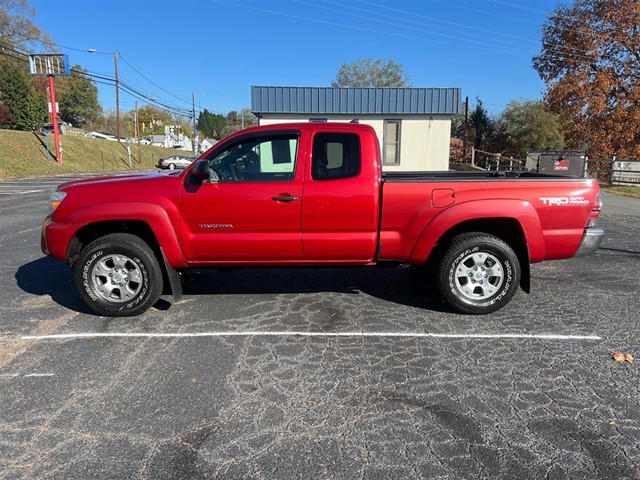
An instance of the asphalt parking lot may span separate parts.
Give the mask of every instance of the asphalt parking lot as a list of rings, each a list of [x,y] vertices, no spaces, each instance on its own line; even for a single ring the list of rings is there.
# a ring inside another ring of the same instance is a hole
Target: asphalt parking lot
[[[532,294],[519,293],[506,308],[484,317],[461,316],[447,310],[412,269],[303,269],[196,271],[186,278],[183,300],[174,305],[168,296],[139,318],[111,319],[92,315],[77,298],[67,266],[41,255],[38,238],[49,192],[62,178],[0,182],[0,478],[125,479],[193,478],[320,479],[449,479],[488,478],[609,479],[640,478],[640,356],[638,322],[640,307],[640,201],[606,195],[602,222],[607,234],[598,253],[590,257],[533,265]],[[635,362],[615,362],[612,352],[633,354]]]

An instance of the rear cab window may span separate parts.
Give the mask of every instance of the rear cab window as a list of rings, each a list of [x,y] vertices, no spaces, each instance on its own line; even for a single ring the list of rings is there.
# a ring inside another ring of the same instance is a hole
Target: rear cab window
[[[361,170],[361,151],[360,136],[356,134],[327,132],[327,133],[316,133],[313,140],[312,161],[312,179],[318,181],[342,179],[358,176]]]

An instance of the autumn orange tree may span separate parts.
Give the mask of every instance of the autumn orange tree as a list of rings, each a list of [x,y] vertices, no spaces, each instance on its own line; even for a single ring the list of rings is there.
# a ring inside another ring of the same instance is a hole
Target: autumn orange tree
[[[612,157],[640,159],[640,3],[635,0],[574,0],[573,5],[560,5],[550,15],[542,28],[542,46],[540,54],[533,58],[533,65],[546,85],[545,100],[549,109],[560,116],[568,146],[572,148],[585,149],[592,158]]]

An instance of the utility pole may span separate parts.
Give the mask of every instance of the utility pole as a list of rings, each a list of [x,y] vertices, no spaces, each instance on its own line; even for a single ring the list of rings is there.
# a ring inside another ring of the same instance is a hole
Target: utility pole
[[[196,143],[196,127],[195,106],[195,94],[192,90],[192,105],[193,127],[193,150],[194,156],[198,156],[198,149]]]
[[[468,121],[469,99],[468,95],[465,100],[465,113],[464,126],[463,149],[463,162],[466,161],[467,155],[467,141]]]
[[[135,133],[137,145],[137,157],[138,163],[141,163],[141,156],[140,135],[139,127],[138,106],[138,102],[136,99],[135,106]]]
[[[114,60],[115,81],[116,105],[116,133],[117,141],[120,142],[120,122],[119,99],[119,87],[118,64],[118,54],[117,50],[113,52]]]
[[[115,83],[115,87],[116,113],[116,133],[117,141],[120,142],[120,123],[119,100],[119,87],[118,64],[118,52],[117,50],[113,52],[114,62]],[[106,54],[109,52],[99,52],[95,49],[91,48],[86,51],[90,53],[97,53]]]

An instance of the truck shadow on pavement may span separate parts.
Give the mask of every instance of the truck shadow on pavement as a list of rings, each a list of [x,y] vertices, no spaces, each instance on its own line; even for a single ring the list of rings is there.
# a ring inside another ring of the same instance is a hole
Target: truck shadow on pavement
[[[439,299],[435,289],[425,275],[413,268],[365,268],[359,267],[311,268],[291,268],[196,269],[185,272],[182,277],[184,296],[244,295],[319,293],[344,293],[356,295],[364,294],[381,300],[416,308],[445,312],[449,311]],[[79,297],[74,285],[72,270],[64,263],[48,257],[43,257],[19,267],[15,275],[18,287],[27,293],[40,296],[50,296],[53,301],[63,307],[81,313],[94,314]],[[176,307],[162,297],[153,308],[160,310],[169,310]]]
[[[79,297],[74,286],[72,270],[68,267],[66,263],[58,261],[49,257],[44,257],[21,266],[20,266],[15,275],[18,287],[27,293],[40,296],[50,296],[54,302],[68,309],[81,313],[87,313],[91,314],[92,312]]]
[[[423,272],[413,268],[340,267],[330,268],[306,267],[290,268],[245,268],[224,270],[216,269],[196,269],[188,271],[182,275],[184,296],[197,295],[269,294],[337,293],[358,295],[364,294],[377,299],[411,307],[444,312],[451,312],[440,300],[434,285]]]

